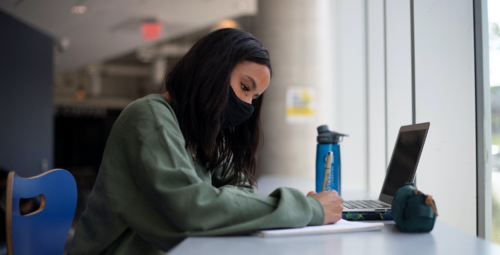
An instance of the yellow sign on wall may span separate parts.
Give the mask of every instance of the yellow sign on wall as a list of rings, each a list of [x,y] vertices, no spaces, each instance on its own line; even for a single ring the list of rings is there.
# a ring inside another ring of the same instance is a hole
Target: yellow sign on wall
[[[313,121],[314,117],[314,90],[311,88],[288,88],[286,94],[286,122],[292,124],[308,123]]]

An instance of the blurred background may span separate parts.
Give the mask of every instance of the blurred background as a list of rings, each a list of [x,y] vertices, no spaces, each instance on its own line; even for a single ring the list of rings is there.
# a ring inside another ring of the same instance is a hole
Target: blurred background
[[[484,99],[492,111],[484,118],[492,137],[485,146],[487,183],[477,184],[478,127],[475,64],[478,53],[475,49],[473,0],[415,1],[414,11],[415,39],[415,88],[411,79],[411,32],[410,1],[390,0],[136,0],[78,0],[58,1],[0,0],[0,166],[27,178],[54,168],[68,169],[76,178],[79,194],[75,223],[83,211],[98,172],[107,137],[115,120],[126,105],[145,95],[165,92],[161,84],[165,74],[197,40],[213,30],[228,27],[242,29],[255,35],[269,49],[274,73],[265,100],[262,115],[265,143],[259,155],[259,194],[266,195],[279,186],[291,186],[305,192],[315,189],[316,126],[328,124],[331,130],[349,134],[341,144],[343,196],[351,199],[363,193],[377,199],[400,126],[412,124],[414,114],[417,123],[431,122],[428,138],[421,157],[417,175],[419,188],[435,197],[440,211],[440,220],[476,236],[485,227],[486,237],[500,243],[500,29],[500,0],[487,0],[488,8],[482,12],[489,25],[485,30],[489,52],[484,53],[492,91]],[[478,189],[486,189],[486,226],[478,227]]]

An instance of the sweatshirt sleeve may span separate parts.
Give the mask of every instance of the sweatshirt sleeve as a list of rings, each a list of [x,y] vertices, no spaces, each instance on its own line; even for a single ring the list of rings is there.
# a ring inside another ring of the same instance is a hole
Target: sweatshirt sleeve
[[[164,228],[168,225],[173,226],[176,236],[202,236],[246,234],[259,229],[298,227],[309,225],[322,225],[324,218],[324,214],[322,206],[316,198],[304,196],[299,190],[288,188],[279,188],[267,197],[261,196],[250,192],[251,186],[246,190],[228,186],[214,187],[209,183],[202,181],[196,173],[191,159],[184,148],[184,141],[175,118],[160,115],[167,113],[156,113],[152,106],[154,125],[142,124],[152,122],[138,120],[134,121],[134,127],[130,134],[123,137],[122,144],[132,170],[132,177],[138,190],[145,193],[149,200],[154,201],[153,205],[159,217],[139,217],[132,213],[138,210],[123,210],[122,217],[138,234],[157,247],[161,247],[162,238],[173,237],[171,231]],[[145,112],[139,115],[146,119],[149,113]]]

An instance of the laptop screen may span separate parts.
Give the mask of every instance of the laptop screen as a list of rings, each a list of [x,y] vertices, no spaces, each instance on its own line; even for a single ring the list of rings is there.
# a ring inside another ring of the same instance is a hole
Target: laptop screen
[[[398,189],[403,186],[404,186],[405,182],[412,182],[415,174],[419,158],[425,141],[428,125],[422,129],[403,131],[404,126],[398,136],[386,177],[383,187],[382,192],[383,195],[387,195],[393,197]]]

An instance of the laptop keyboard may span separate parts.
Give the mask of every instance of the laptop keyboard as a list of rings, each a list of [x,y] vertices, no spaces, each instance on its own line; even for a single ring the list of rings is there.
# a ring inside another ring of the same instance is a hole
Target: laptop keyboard
[[[389,208],[392,206],[388,205],[387,205],[375,200],[352,200],[348,201],[344,201],[343,203],[343,207],[347,209],[363,209],[382,208]]]

